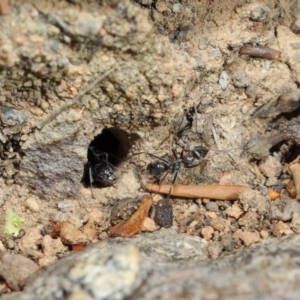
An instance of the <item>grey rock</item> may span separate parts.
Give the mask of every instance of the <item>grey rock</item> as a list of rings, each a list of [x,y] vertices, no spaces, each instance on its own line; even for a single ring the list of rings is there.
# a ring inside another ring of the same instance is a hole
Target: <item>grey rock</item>
[[[260,22],[264,20],[269,15],[270,11],[271,11],[269,7],[264,5],[260,5],[262,6],[258,6],[252,10],[251,15],[251,19],[254,21]]]
[[[218,207],[217,203],[213,202],[215,201],[211,201],[206,204],[206,208],[208,211],[212,211],[216,212],[219,211],[219,207]]]
[[[18,254],[14,255],[10,254],[7,252],[2,252],[0,255],[0,275],[7,283],[12,290],[17,291],[21,290],[25,286],[26,282],[30,275],[39,269],[38,265],[28,258],[24,256]],[[19,271],[22,270],[22,272]]]
[[[23,112],[22,112],[10,107],[3,107],[1,110],[0,117],[3,124],[9,126],[13,126],[18,124],[22,124],[27,118],[27,115]]]
[[[293,214],[298,213],[300,213],[300,204],[298,201],[288,198],[289,197],[283,198],[283,196],[277,201],[275,201],[271,203],[270,216],[272,218],[284,221],[292,220]]]
[[[38,131],[28,139],[22,148],[25,155],[21,163],[21,171],[18,180],[21,182],[26,181],[39,192],[48,195],[46,196],[54,195],[60,198],[66,197],[76,193],[82,178],[84,165],[87,159],[87,149],[89,141],[80,129],[76,121],[77,116],[71,112],[68,114],[63,114],[58,120],[53,122],[46,126],[39,133]],[[73,118],[74,122],[69,121]]]
[[[232,81],[235,87],[241,88],[248,87],[250,84],[250,80],[246,72],[242,69],[237,69],[232,75]]]
[[[283,138],[283,139],[295,142],[296,144],[300,144],[300,125],[296,123],[297,124],[291,124],[289,125],[285,128],[281,130],[281,134]]]
[[[191,237],[184,234],[177,234],[168,229],[157,233],[140,235],[130,239],[111,239],[95,244],[80,252],[72,255],[59,261],[28,285],[22,293],[12,294],[3,298],[4,300],[53,299],[136,299],[203,299],[211,298],[226,299],[297,299],[300,291],[298,280],[300,273],[298,266],[300,251],[300,235],[289,236],[277,239],[271,239],[262,244],[245,249],[241,249],[229,255],[211,261],[201,262],[203,256],[196,250],[198,245],[199,249],[204,245],[198,237],[191,242]],[[181,252],[181,246],[195,250],[193,255],[188,259],[176,261],[169,258],[182,256],[175,253]],[[173,240],[173,255],[168,256],[167,235]],[[180,244],[176,248],[175,245],[176,241]],[[153,245],[152,240],[157,240]],[[159,249],[154,248],[159,245]]]

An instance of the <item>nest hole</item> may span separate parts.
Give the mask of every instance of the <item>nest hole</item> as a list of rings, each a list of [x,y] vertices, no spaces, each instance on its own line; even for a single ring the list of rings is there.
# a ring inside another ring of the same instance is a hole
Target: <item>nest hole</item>
[[[101,133],[94,138],[89,145],[87,151],[87,157],[88,161],[84,168],[84,172],[82,182],[86,187],[90,186],[90,176],[89,171],[91,167],[93,171],[94,166],[99,163],[99,159],[106,162],[113,168],[120,166],[122,162],[126,160],[129,152],[134,142],[138,138],[138,134],[131,134],[122,129],[116,128],[104,128]],[[111,185],[106,182],[94,181],[92,186],[99,187],[105,187]],[[95,154],[100,155],[95,158]]]

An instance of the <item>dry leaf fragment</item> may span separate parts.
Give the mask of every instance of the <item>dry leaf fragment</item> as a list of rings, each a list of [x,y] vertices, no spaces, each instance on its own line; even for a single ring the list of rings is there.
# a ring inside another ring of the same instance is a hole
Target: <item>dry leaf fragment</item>
[[[116,225],[109,230],[109,236],[127,238],[132,236],[140,232],[141,232],[144,221],[146,218],[148,214],[150,208],[152,204],[152,197],[147,195],[142,200],[138,208],[134,214],[128,219]]]
[[[171,192],[171,195],[176,196],[190,198],[203,198],[223,200],[234,200],[238,199],[240,193],[246,189],[246,186],[238,185],[203,185],[199,186],[185,185],[174,185]],[[165,194],[168,194],[170,190],[170,185],[160,185],[148,183],[146,184],[146,188],[148,191]]]

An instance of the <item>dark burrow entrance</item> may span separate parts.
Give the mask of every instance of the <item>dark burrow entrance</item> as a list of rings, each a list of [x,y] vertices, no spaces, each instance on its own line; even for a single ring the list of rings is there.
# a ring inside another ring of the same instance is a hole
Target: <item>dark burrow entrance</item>
[[[134,142],[138,138],[138,134],[131,134],[119,128],[104,128],[101,133],[92,140],[87,150],[88,163],[84,167],[84,172],[82,182],[86,187],[90,187],[92,182],[93,187],[105,187],[113,185],[117,178],[116,179],[115,169],[126,159],[130,149]]]

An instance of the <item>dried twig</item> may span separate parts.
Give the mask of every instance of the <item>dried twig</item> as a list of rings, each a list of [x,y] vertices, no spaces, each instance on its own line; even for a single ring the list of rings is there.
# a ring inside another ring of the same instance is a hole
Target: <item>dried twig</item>
[[[110,69],[100,76],[89,85],[74,98],[70,100],[59,108],[45,117],[37,126],[37,128],[41,129],[42,128],[47,124],[57,117],[60,114],[68,108],[73,105],[79,102],[79,101],[83,95],[84,95],[92,89],[100,82],[110,74],[118,67],[121,65],[119,64],[115,64],[114,66],[110,68]]]
[[[238,199],[239,194],[246,189],[246,186],[238,185],[203,185],[199,186],[185,185],[174,185],[171,192],[171,195],[175,196],[191,198],[205,198],[223,200],[234,200]],[[168,194],[170,190],[170,185],[160,185],[147,183],[146,188],[148,191],[166,194]]]
[[[244,55],[248,55],[252,57],[264,58],[270,60],[276,60],[280,58],[281,54],[281,52],[279,51],[266,46],[253,46],[249,44],[246,44],[240,49],[239,54]]]
[[[241,185],[204,185],[200,186],[182,185],[174,185],[172,189],[170,194],[174,196],[190,198],[204,198],[220,200],[235,200],[239,198],[239,194],[244,191],[248,187]],[[161,193],[164,194],[168,194],[170,190],[171,185],[160,185],[148,183],[146,185],[146,189],[151,192]],[[269,188],[268,194],[271,200],[276,200],[280,195],[279,193]]]

